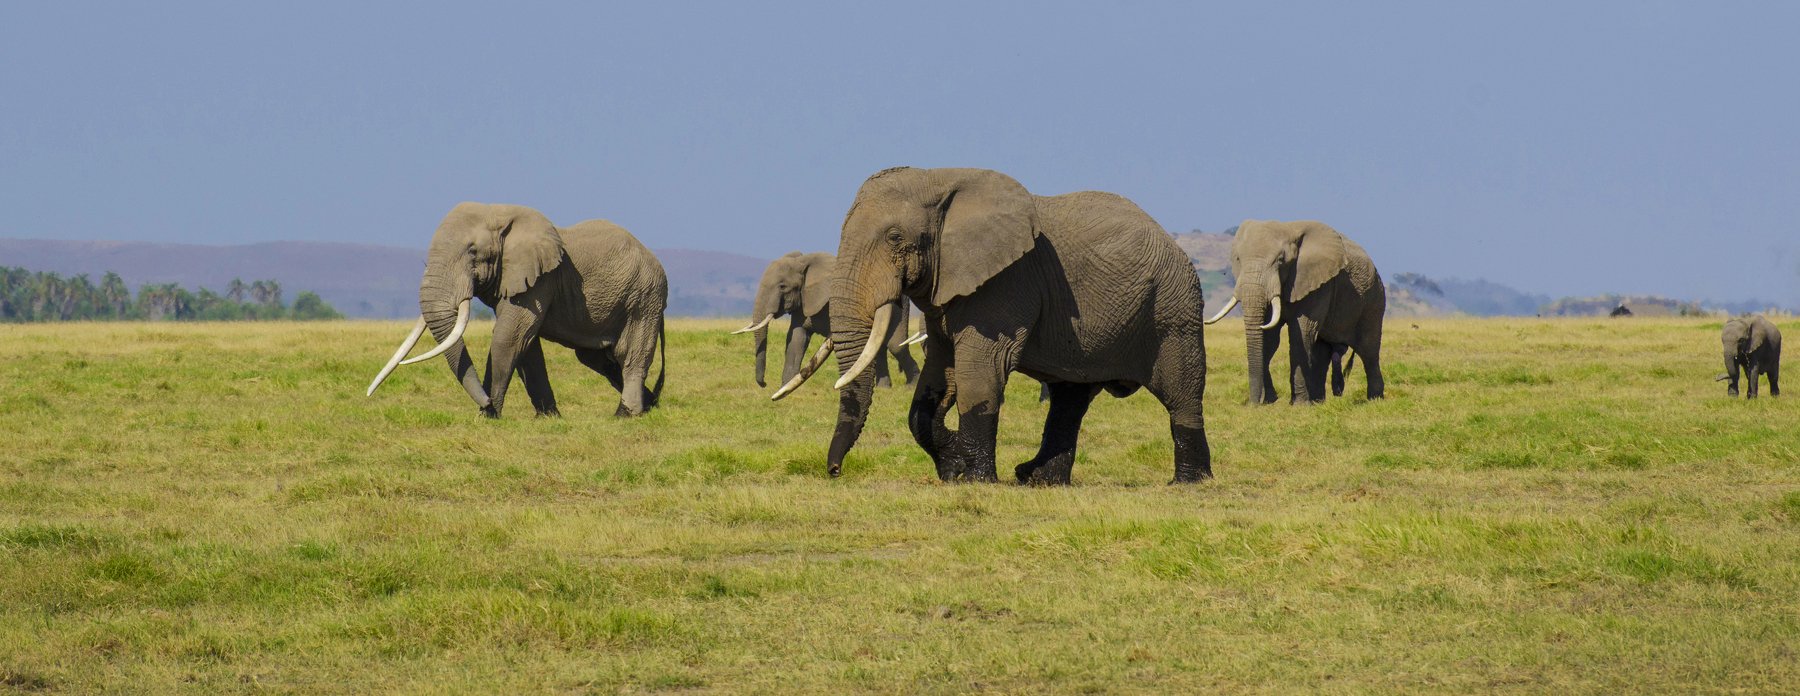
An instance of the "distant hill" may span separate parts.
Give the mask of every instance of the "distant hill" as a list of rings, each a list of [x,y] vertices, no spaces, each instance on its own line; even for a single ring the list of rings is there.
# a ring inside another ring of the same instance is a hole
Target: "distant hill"
[[[0,239],[0,265],[70,275],[85,273],[96,279],[109,270],[119,273],[133,290],[145,284],[173,283],[222,291],[233,278],[278,280],[289,293],[311,290],[348,316],[371,318],[408,318],[418,315],[417,290],[425,259],[425,249],[327,242],[277,242],[224,246],[135,242]],[[745,315],[766,261],[729,253],[674,249],[654,250],[671,279],[670,314],[681,316]]]

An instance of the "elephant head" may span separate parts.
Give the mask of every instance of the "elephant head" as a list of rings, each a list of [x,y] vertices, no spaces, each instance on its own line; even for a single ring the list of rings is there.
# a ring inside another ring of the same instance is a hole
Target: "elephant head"
[[[733,333],[755,332],[755,378],[758,386],[765,386],[768,325],[779,316],[811,317],[824,311],[829,299],[833,260],[831,255],[822,253],[804,254],[798,251],[789,253],[772,262],[762,276],[754,302],[751,323]]]
[[[1316,221],[1283,222],[1248,220],[1241,224],[1232,242],[1230,263],[1236,282],[1231,300],[1206,323],[1216,322],[1239,303],[1243,305],[1249,375],[1249,403],[1256,404],[1272,400],[1273,395],[1265,393],[1266,386],[1262,378],[1266,364],[1265,334],[1283,324],[1283,303],[1290,305],[1319,290],[1344,270],[1350,262],[1346,239],[1333,228]]]
[[[566,257],[561,236],[547,218],[535,210],[521,206],[463,202],[455,206],[438,226],[430,245],[420,287],[420,318],[406,339],[367,390],[370,395],[398,365],[417,363],[447,352],[452,371],[478,405],[486,409],[490,402],[461,340],[468,324],[472,298],[479,298],[491,307],[527,291],[564,262]],[[438,343],[433,350],[414,358],[403,360],[427,328]]]
[[[970,294],[1033,248],[1038,236],[1034,198],[1018,181],[998,172],[976,169],[918,169],[901,167],[882,171],[869,178],[860,189],[844,221],[830,294],[831,345],[839,364],[840,414],[828,459],[835,468],[859,434],[867,415],[875,377],[868,368],[881,352],[906,297],[930,314],[958,298]]]

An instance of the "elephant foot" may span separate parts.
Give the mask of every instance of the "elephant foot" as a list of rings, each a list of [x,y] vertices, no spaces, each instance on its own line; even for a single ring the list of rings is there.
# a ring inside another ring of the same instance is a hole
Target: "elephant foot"
[[[614,418],[634,418],[643,416],[646,412],[642,411],[632,411],[623,404],[621,404],[615,409]]]
[[[1735,389],[1728,389],[1727,395],[1731,398],[1735,398],[1739,396],[1739,390]]]
[[[552,406],[547,408],[538,409],[536,413],[537,417],[544,418],[559,418],[561,415],[559,410],[556,407]]]
[[[484,418],[491,419],[497,419],[500,417],[500,413],[499,409],[491,405],[480,408],[480,413]]]
[[[1015,476],[1019,484],[1033,486],[1070,485],[1071,477],[1072,461],[1057,461],[1072,459],[1060,457],[1048,462],[1033,460],[1020,464],[1015,469]]]

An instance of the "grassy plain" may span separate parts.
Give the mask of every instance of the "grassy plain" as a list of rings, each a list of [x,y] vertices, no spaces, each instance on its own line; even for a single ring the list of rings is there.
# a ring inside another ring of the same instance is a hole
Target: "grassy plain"
[[[406,330],[400,323],[0,326],[0,688],[30,691],[370,692],[1197,692],[1791,692],[1800,681],[1800,396],[1729,401],[1719,383],[1718,320],[1394,320],[1388,325],[1388,400],[1339,399],[1317,408],[1246,407],[1241,330],[1230,320],[1209,331],[1208,425],[1217,480],[1173,489],[1165,414],[1147,394],[1095,402],[1071,488],[939,484],[901,424],[909,391],[879,391],[872,421],[838,481],[823,477],[822,455],[835,408],[827,376],[778,405],[750,381],[748,337],[723,334],[737,322],[672,321],[665,407],[640,420],[611,418],[616,395],[561,348],[546,349],[564,417],[534,419],[521,389],[503,420],[483,421],[440,363],[402,369],[371,399],[361,391]],[[1002,470],[1032,454],[1043,414],[1034,383],[1019,379],[1002,418]]]

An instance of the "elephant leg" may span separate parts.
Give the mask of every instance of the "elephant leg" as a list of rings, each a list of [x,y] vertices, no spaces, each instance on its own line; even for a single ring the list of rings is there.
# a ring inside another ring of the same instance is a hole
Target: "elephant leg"
[[[1767,371],[1769,386],[1769,393],[1771,397],[1779,396],[1780,392],[1779,385],[1779,361],[1769,363]]]
[[[915,383],[915,393],[908,417],[908,427],[915,441],[932,459],[941,480],[948,480],[954,474],[948,468],[950,461],[946,455],[951,447],[954,434],[944,423],[945,416],[956,401],[953,367],[953,347],[949,341],[932,339],[933,346],[926,351],[926,360]]]
[[[614,416],[625,417],[641,416],[646,413],[652,397],[647,388],[648,374],[654,358],[658,333],[656,320],[628,322],[614,349],[614,357],[621,365],[622,381],[619,404]]]
[[[803,326],[801,317],[795,315],[790,326],[787,339],[781,380],[781,384],[785,384],[797,375],[807,357],[807,350],[812,334]]]
[[[578,349],[574,352],[580,362],[605,378],[614,389],[622,392],[623,386],[620,364],[612,358],[610,349]]]
[[[1251,378],[1255,379],[1259,377],[1263,383],[1263,400],[1259,403],[1268,404],[1274,404],[1278,398],[1274,382],[1272,378],[1272,369],[1273,357],[1280,347],[1282,331],[1281,326],[1264,331],[1264,350],[1262,363],[1258,375]]]
[[[1345,354],[1344,347],[1333,345],[1330,352],[1330,374],[1331,392],[1333,396],[1342,396],[1345,389],[1345,379],[1342,367],[1342,359]]]
[[[543,319],[542,311],[536,306],[529,308],[512,301],[505,301],[497,308],[492,341],[490,345],[485,385],[490,401],[489,406],[483,410],[484,415],[497,418],[502,412],[505,396],[520,358],[530,344],[535,343],[538,329]]]
[[[1174,474],[1171,484],[1192,483],[1212,478],[1210,446],[1204,431],[1203,399],[1206,382],[1206,366],[1203,335],[1164,337],[1162,350],[1156,359],[1155,376],[1146,387],[1163,405],[1169,414],[1170,431],[1173,443]]]
[[[884,351],[877,356],[873,369],[876,378],[875,385],[881,388],[885,388],[893,386],[890,374],[888,355]]]
[[[1298,404],[1323,401],[1325,392],[1324,377],[1324,368],[1328,358],[1329,349],[1318,342],[1316,322],[1309,321],[1306,317],[1297,317],[1290,325],[1290,376],[1291,390],[1290,403]]]
[[[1747,382],[1745,392],[1745,399],[1751,399],[1757,398],[1759,390],[1759,384],[1760,372],[1757,364],[1753,361],[1746,367],[1745,374]]]
[[[1023,338],[1003,337],[994,340],[964,339],[956,344],[955,380],[957,387],[958,426],[954,440],[952,472],[955,480],[997,482],[996,455],[998,421],[1008,377],[1016,363],[1018,347],[1024,344]]]
[[[889,350],[894,360],[895,366],[899,372],[904,378],[906,383],[910,384],[917,381],[920,369],[911,354],[909,347],[905,346],[898,346]],[[902,336],[900,341],[908,337]]]
[[[518,359],[518,373],[538,416],[559,416],[554,394],[548,375],[540,339],[533,338]]]
[[[1358,359],[1362,360],[1367,384],[1366,391],[1367,400],[1374,401],[1385,397],[1385,383],[1381,368],[1381,337],[1382,325],[1378,317],[1368,324],[1359,345],[1354,346]]]
[[[1098,385],[1071,383],[1058,383],[1054,386],[1045,383],[1044,389],[1050,392],[1050,403],[1039,450],[1034,458],[1017,466],[1015,470],[1016,479],[1023,484],[1070,484],[1072,470],[1081,424],[1090,405],[1101,389]]]

